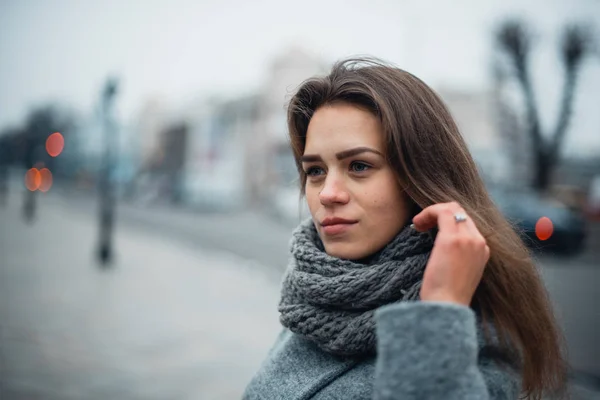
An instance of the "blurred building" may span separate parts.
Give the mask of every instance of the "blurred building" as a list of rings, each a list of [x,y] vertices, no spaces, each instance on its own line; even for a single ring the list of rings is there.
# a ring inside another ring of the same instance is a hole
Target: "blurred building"
[[[167,104],[158,96],[149,99],[144,103],[138,116],[137,128],[137,134],[139,142],[139,150],[142,170],[154,162],[154,158],[158,156],[157,152],[160,146],[160,137],[161,131],[167,119],[169,113]]]
[[[260,133],[257,137],[257,141],[254,145],[250,156],[259,172],[252,180],[253,202],[260,202],[271,206],[270,210],[277,213],[286,218],[298,219],[301,214],[297,173],[287,134],[286,106],[298,86],[305,80],[313,76],[326,74],[330,66],[324,61],[302,48],[296,47],[291,47],[274,60],[268,71],[269,78],[265,84],[259,96],[258,128]]]
[[[120,193],[128,190],[132,183],[137,169],[140,145],[136,134],[137,130],[131,126],[117,121],[113,124],[115,131],[110,138],[107,136],[101,115],[95,112],[80,119],[77,123],[72,133],[66,138],[65,149],[61,156],[69,159],[69,164],[73,169],[73,174],[80,188],[90,190],[95,188],[98,176],[101,170],[107,144],[114,153],[115,161],[111,168],[111,177],[116,183]]]
[[[249,202],[251,197],[250,180],[254,173],[249,155],[257,133],[256,125],[257,115],[257,96],[251,95],[233,99],[209,99],[200,101],[187,109],[184,118],[189,126],[188,143],[182,181],[182,191],[185,202],[193,206],[224,209],[241,208]]]
[[[139,116],[138,132],[141,166],[138,178],[138,194],[147,200],[167,199],[183,201],[190,206],[213,209],[232,209],[244,207],[263,207],[282,215],[298,215],[299,195],[295,165],[287,137],[286,104],[297,86],[308,77],[326,72],[327,64],[301,48],[291,47],[272,62],[266,74],[267,79],[257,92],[234,98],[207,97],[190,103],[183,108],[175,110],[156,100],[148,101]]]
[[[141,108],[136,126],[137,140],[139,147],[139,159],[134,188],[135,196],[142,201],[153,201],[159,199],[168,199],[173,200],[178,198],[176,192],[178,188],[179,176],[185,162],[181,149],[185,144],[186,127],[181,121],[174,121],[172,117],[173,112],[165,102],[158,95],[147,100]]]
[[[140,114],[138,128],[141,166],[138,182],[139,193],[149,199],[164,199],[181,201],[194,207],[228,209],[247,207],[262,207],[285,218],[296,220],[307,213],[299,197],[298,176],[287,134],[286,105],[299,84],[311,76],[326,74],[331,65],[301,48],[291,47],[274,59],[266,73],[267,78],[257,92],[234,98],[205,97],[176,110],[157,100],[148,101]],[[499,138],[495,119],[493,94],[486,92],[471,92],[449,88],[442,88],[438,91],[452,113],[486,179],[494,181],[508,179],[510,171],[502,149],[503,143]]]

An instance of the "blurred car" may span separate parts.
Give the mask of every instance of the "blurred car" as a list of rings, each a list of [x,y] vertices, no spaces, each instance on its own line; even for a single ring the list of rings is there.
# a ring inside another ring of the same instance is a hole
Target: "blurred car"
[[[511,222],[523,239],[526,245],[536,252],[560,255],[576,255],[584,249],[587,234],[585,217],[581,212],[574,210],[555,200],[544,197],[530,190],[494,187],[488,189],[493,200],[507,219]],[[546,238],[540,235],[545,240],[541,240],[536,233],[536,226],[542,217],[546,217],[551,220],[553,229],[550,237]]]
[[[600,221],[600,175],[593,178],[590,184],[589,191],[587,199],[586,210],[587,215],[593,220]]]

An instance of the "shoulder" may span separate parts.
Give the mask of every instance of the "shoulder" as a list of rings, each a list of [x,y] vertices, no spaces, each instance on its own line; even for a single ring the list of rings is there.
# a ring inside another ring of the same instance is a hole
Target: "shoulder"
[[[277,338],[266,359],[247,387],[244,396],[246,400],[263,398],[265,393],[270,393],[270,398],[283,399],[300,398],[323,399],[337,398],[342,395],[344,399],[370,398],[374,371],[374,360],[370,359],[359,360],[334,356],[323,351],[309,340],[284,328]]]

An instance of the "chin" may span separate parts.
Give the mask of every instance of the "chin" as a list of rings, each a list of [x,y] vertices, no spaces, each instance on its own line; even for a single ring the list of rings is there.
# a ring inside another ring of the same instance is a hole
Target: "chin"
[[[356,244],[348,243],[332,243],[324,244],[325,250],[327,254],[333,257],[349,260],[358,260],[366,258],[373,253],[365,249],[359,248]]]

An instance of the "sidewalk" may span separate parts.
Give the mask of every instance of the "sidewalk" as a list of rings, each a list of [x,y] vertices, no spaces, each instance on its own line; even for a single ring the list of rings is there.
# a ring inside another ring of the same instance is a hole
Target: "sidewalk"
[[[8,208],[0,208],[0,399],[11,399],[239,399],[243,389],[263,358],[279,330],[277,317],[278,283],[264,273],[265,269],[231,254],[183,246],[177,242],[125,226],[119,226],[117,237],[117,262],[112,270],[99,270],[93,259],[96,237],[96,223],[90,216],[40,202],[39,219],[30,227],[21,221],[16,199],[12,198]]]

